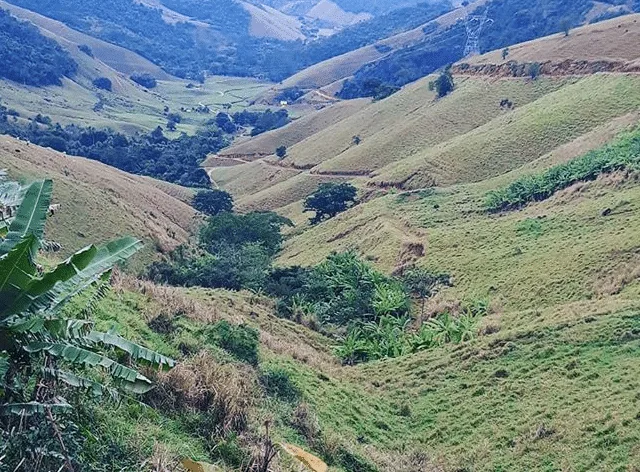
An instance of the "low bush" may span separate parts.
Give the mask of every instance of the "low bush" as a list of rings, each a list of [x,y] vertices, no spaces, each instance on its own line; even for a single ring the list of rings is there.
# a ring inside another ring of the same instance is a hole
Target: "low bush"
[[[232,432],[243,432],[247,426],[249,413],[257,394],[254,376],[248,367],[244,369],[237,365],[220,363],[208,351],[202,351],[170,371],[159,376],[157,388],[148,394],[147,399],[150,404],[167,412],[181,415],[191,413],[189,421],[198,434],[206,439],[223,436]]]
[[[112,83],[110,79],[105,77],[101,77],[94,79],[92,83],[95,87],[99,89],[108,91],[112,91]]]
[[[619,138],[612,144],[600,149],[592,151],[580,157],[563,164],[557,165],[540,174],[528,175],[520,178],[505,188],[487,193],[485,200],[485,208],[491,212],[495,212],[520,208],[531,202],[541,201],[548,198],[558,191],[568,187],[576,182],[594,180],[600,175],[620,170],[640,170],[640,128]]]
[[[260,375],[260,383],[267,395],[289,402],[297,400],[301,394],[298,388],[292,380],[289,373],[285,369],[274,367],[276,368],[265,368]]]
[[[155,78],[151,74],[147,73],[133,73],[130,77],[133,81],[146,88],[151,89],[157,87],[157,82]]]
[[[222,320],[211,327],[207,328],[206,335],[209,341],[219,346],[239,360],[246,362],[253,365],[258,365],[259,332],[257,329],[244,325],[233,325],[226,320]]]

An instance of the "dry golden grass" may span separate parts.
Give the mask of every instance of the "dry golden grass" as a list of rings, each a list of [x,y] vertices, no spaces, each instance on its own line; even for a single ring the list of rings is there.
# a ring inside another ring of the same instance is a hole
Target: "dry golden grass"
[[[295,177],[300,174],[300,171],[284,167],[273,166],[263,162],[258,161],[230,167],[221,167],[208,169],[208,173],[216,185],[231,193],[237,200],[250,195],[256,194],[264,190]]]
[[[358,112],[371,102],[367,99],[356,99],[358,100],[341,101],[298,119],[283,128],[264,133],[246,141],[222,150],[219,155],[225,157],[264,156],[273,155],[279,146],[285,146],[289,148],[297,143]],[[202,166],[208,167],[207,160]]]
[[[267,5],[262,5],[258,6],[245,2],[241,2],[241,5],[248,11],[251,16],[249,28],[249,32],[252,36],[273,38],[285,41],[303,40],[307,37],[301,31],[303,25],[297,18],[288,15]]]
[[[574,29],[567,38],[562,33],[509,47],[509,55],[503,60],[501,51],[495,51],[463,61],[474,65],[479,64],[502,64],[508,61],[529,62],[545,62],[560,63],[566,61],[590,61],[623,62],[637,63],[640,58],[640,13],[621,17]]]
[[[152,394],[152,402],[155,406],[167,411],[193,411],[208,412],[216,417],[215,425],[220,430],[211,432],[217,435],[227,434],[232,431],[240,432],[245,429],[249,421],[249,415],[258,398],[258,383],[254,369],[246,365],[234,364],[221,364],[208,351],[202,351],[186,361],[180,363],[170,371],[158,374],[157,385]]]
[[[352,171],[371,172],[393,162],[404,160],[438,144],[471,131],[500,116],[508,114],[508,110],[500,106],[501,100],[508,97],[517,109],[558,89],[564,85],[563,81],[540,81],[532,84],[524,81],[458,80],[456,92],[445,99],[436,100],[428,90],[428,82],[432,78],[427,78],[409,86],[398,93],[399,97],[391,97],[365,110],[352,120],[342,122],[343,130],[335,129],[332,137],[327,132],[318,136],[322,139],[333,139],[337,143],[349,144],[354,133],[361,136],[362,142],[358,145],[346,145],[343,153],[326,152],[323,147],[310,145],[305,151],[308,156],[314,155],[323,161],[317,168],[318,172]],[[384,127],[374,128],[372,121],[380,118],[374,113],[390,114],[390,122],[384,122]],[[291,152],[293,161],[297,156],[295,147]],[[372,112],[369,117],[364,116],[368,111]],[[359,129],[351,128],[358,123]]]
[[[152,179],[131,175],[89,159],[72,157],[4,136],[0,140],[0,168],[7,168],[11,176],[24,179],[49,178],[54,181],[54,202],[62,205],[55,217],[48,219],[47,237],[62,244],[65,255],[90,243],[100,243],[128,234],[139,237],[147,243],[145,252],[149,255],[158,251],[166,252],[187,241],[194,226],[196,213],[190,206],[166,192],[171,188],[173,194],[185,197],[184,190],[167,183],[158,183]]]

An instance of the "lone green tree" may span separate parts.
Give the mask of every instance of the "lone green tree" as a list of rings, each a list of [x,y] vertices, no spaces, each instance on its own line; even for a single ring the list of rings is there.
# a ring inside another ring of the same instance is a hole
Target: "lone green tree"
[[[217,189],[212,190],[206,190],[200,191],[193,197],[192,204],[193,208],[209,216],[214,216],[224,212],[231,212],[233,209],[233,198],[228,192]]]
[[[287,152],[287,150],[286,146],[281,146],[276,149],[276,156],[281,159],[282,159],[286,156]]]
[[[315,212],[315,216],[309,220],[312,224],[316,224],[326,219],[331,218],[353,206],[356,202],[357,190],[351,183],[322,183],[315,193],[306,198],[304,205],[304,211],[307,212],[311,211]]]
[[[424,315],[426,300],[432,297],[438,290],[441,286],[451,286],[451,281],[450,276],[446,274],[435,274],[423,268],[412,267],[403,274],[402,279],[403,284],[412,296],[420,302],[421,310],[421,315]]]
[[[436,80],[430,82],[429,86],[429,90],[436,92],[439,98],[443,98],[454,90],[455,86],[453,78],[450,67],[447,67],[439,76]]]

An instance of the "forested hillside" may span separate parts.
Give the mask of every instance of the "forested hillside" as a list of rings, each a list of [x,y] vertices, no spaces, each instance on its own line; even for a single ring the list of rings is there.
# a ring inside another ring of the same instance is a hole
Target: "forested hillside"
[[[354,77],[345,83],[338,95],[342,98],[352,98],[366,96],[380,96],[395,90],[446,65],[462,59],[466,40],[465,25],[461,21],[442,32],[438,32],[428,37],[421,44],[391,52],[382,59],[364,66],[356,72]],[[591,0],[569,0],[553,1],[541,0],[533,2],[518,0],[493,0],[473,11],[475,15],[485,15],[493,21],[486,25],[480,38],[480,47],[482,52],[504,48],[513,44],[530,40],[570,29],[586,23],[588,13],[594,8],[595,2]],[[619,13],[624,13],[631,8],[635,11],[640,11],[640,5],[637,1],[633,4],[619,0],[609,0],[603,3],[613,6],[619,5],[624,7]],[[596,17],[591,21],[604,19],[608,16]]]
[[[25,22],[20,21],[10,15],[7,11],[0,9],[0,72],[0,78],[6,78],[20,83],[39,86],[46,85],[60,85],[62,76],[71,76],[77,71],[77,63],[56,42],[42,36],[36,27]]]

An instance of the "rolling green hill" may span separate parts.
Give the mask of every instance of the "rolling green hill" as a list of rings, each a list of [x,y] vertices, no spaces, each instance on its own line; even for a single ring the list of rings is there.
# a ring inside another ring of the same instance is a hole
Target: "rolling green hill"
[[[426,77],[381,100],[340,101],[298,117],[286,126],[252,138],[245,136],[204,163],[213,185],[233,193],[237,212],[211,218],[206,231],[199,232],[201,221],[190,205],[192,190],[123,172],[7,137],[0,137],[0,166],[16,179],[53,178],[56,210],[48,223],[46,238],[62,243],[62,252],[38,256],[45,265],[84,245],[129,233],[144,240],[147,250],[107,285],[74,299],[67,309],[96,321],[98,329],[121,335],[178,361],[177,368],[164,372],[143,369],[157,387],[139,397],[97,400],[79,390],[67,398],[79,407],[69,413],[49,412],[40,423],[21,417],[32,429],[4,428],[10,422],[0,417],[0,448],[0,471],[7,457],[12,470],[24,451],[32,451],[64,470],[67,458],[90,470],[206,471],[182,460],[201,461],[222,472],[257,472],[265,452],[277,451],[268,469],[279,472],[312,470],[309,457],[301,463],[285,451],[296,445],[327,463],[322,472],[631,471],[639,469],[640,413],[638,386],[640,343],[640,86],[637,14],[511,47],[506,59],[498,50],[453,66],[454,91],[437,99]],[[221,263],[226,277],[263,248],[249,233],[269,232],[268,224],[244,233],[245,212],[273,210],[292,219],[272,268],[248,264],[261,286],[239,291],[196,287]],[[151,107],[215,100],[220,107],[232,96],[238,108],[268,87],[246,79],[212,78],[201,87],[186,88],[185,82],[168,76],[149,92],[126,80],[121,84]],[[303,211],[303,199],[326,182],[350,182],[358,188],[358,204],[313,226]],[[94,57],[83,61],[78,52],[79,77],[38,93],[17,84],[12,96],[21,115],[53,91],[87,90],[92,65],[121,78],[121,72]],[[409,297],[399,278],[421,269],[448,280],[425,297]],[[151,278],[174,265],[194,278],[175,288],[130,275],[161,259],[147,274]],[[380,359],[358,363],[362,359],[340,355],[351,344],[358,344],[363,337],[382,336]],[[489,198],[507,187],[523,198],[497,208],[486,205]],[[122,122],[155,124],[150,115],[123,105]],[[507,74],[509,59],[522,66],[540,62],[540,74]],[[197,126],[199,120],[186,113],[179,132]],[[353,274],[337,253],[354,252]],[[462,322],[470,323],[458,341],[451,333]],[[38,376],[42,358],[34,356],[29,367]],[[277,146],[288,148],[284,159],[273,156]],[[408,316],[400,326],[381,322]],[[345,325],[327,321],[339,315],[347,318]],[[410,334],[412,345],[396,343]],[[233,238],[250,241],[236,248]],[[64,100],[55,105],[63,117]],[[354,302],[345,309],[335,301]],[[213,229],[217,238],[203,239]]]

